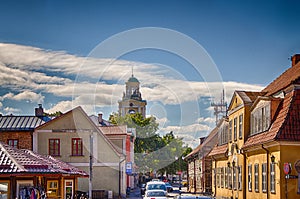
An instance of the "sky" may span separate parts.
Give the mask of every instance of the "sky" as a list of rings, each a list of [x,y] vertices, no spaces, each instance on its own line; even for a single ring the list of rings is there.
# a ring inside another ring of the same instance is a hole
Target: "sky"
[[[33,115],[35,106],[41,103],[48,114],[57,111],[66,112],[80,105],[89,115],[103,113],[104,119],[108,119],[110,114],[118,111],[118,100],[121,100],[125,87],[125,83],[132,74],[140,81],[142,97],[147,101],[147,115],[154,115],[160,124],[159,133],[164,134],[173,131],[176,136],[182,137],[189,146],[195,147],[199,142],[199,137],[206,136],[216,125],[211,102],[220,102],[222,90],[224,89],[226,102],[229,103],[234,91],[239,90],[259,91],[292,65],[289,58],[294,54],[300,53],[300,29],[298,25],[300,18],[300,6],[298,1],[281,0],[223,1],[184,1],[168,0],[138,1],[134,0],[124,1],[60,1],[56,0],[40,1],[0,1],[0,114],[5,115]]]

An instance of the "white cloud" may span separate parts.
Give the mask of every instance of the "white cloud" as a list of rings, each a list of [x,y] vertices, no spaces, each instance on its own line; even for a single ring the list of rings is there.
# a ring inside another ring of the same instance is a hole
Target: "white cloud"
[[[38,94],[28,90],[26,90],[24,91],[19,93],[15,95],[16,94],[11,93],[11,92],[4,95],[5,96],[0,97],[1,102],[2,101],[6,99],[14,100],[18,101],[25,100],[31,102],[43,103],[43,101],[45,97],[40,94],[40,93]]]
[[[85,111],[89,114],[94,113],[96,107],[117,107],[117,102],[122,98],[122,94],[125,89],[124,82],[131,76],[131,67],[134,66],[134,73],[141,83],[141,90],[143,98],[152,102],[159,102],[163,105],[181,105],[187,102],[198,102],[200,98],[208,97],[207,102],[211,99],[217,102],[220,101],[222,90],[225,89],[225,101],[229,102],[235,90],[241,90],[258,91],[262,90],[262,86],[236,82],[206,82],[188,81],[177,71],[173,68],[156,64],[148,64],[137,62],[123,60],[103,59],[87,57],[82,57],[69,54],[63,51],[50,51],[35,47],[0,43],[0,74],[1,72],[0,84],[1,88],[6,89],[7,94],[0,96],[0,101],[6,99],[20,101],[24,100],[28,101],[41,103],[49,93],[55,96],[64,97],[64,100],[59,102],[51,102],[55,104],[46,111],[50,113],[58,111],[66,112],[77,106],[82,106]],[[185,141],[195,142],[195,135],[208,133],[214,123],[214,118],[200,118],[193,124],[185,126],[167,126],[171,119],[165,115],[157,120],[162,128],[161,131],[169,132],[172,131],[180,137],[184,137]],[[5,107],[4,112],[18,113],[22,111],[11,107]],[[213,111],[212,106],[206,111]],[[0,107],[4,107],[1,102]]]
[[[5,107],[4,110],[5,111],[7,115],[13,114],[17,114],[23,112],[19,109],[18,109],[11,107]]]

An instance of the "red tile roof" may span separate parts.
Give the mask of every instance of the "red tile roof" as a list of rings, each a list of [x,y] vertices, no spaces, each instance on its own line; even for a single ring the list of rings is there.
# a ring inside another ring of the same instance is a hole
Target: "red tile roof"
[[[261,144],[275,140],[299,141],[300,141],[300,90],[294,90],[288,93],[287,93],[282,103],[279,107],[279,111],[277,116],[268,131],[252,136],[248,138],[243,147],[246,148],[257,144]]]
[[[126,130],[126,126],[124,125],[122,126],[100,126],[99,129],[106,135],[125,135],[127,134]]]
[[[32,151],[25,149],[18,149],[5,144],[0,142],[0,173],[19,174],[27,173],[34,174],[44,174],[48,173],[57,174],[67,174],[72,175],[83,176],[87,177],[88,175],[87,173],[73,166],[49,156],[40,155]]]
[[[265,95],[269,96],[275,94],[280,91],[286,88],[291,84],[300,78],[300,62],[297,63],[297,64],[293,66],[288,69],[283,73],[276,79],[272,82],[265,88],[261,91],[268,93]]]
[[[226,144],[225,144],[218,146],[218,145],[214,147],[212,151],[207,155],[209,156],[220,155],[224,154],[224,156],[227,150],[228,145]]]

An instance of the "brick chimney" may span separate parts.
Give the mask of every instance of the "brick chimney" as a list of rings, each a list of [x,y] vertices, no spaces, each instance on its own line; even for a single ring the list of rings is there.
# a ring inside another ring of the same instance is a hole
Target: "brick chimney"
[[[43,109],[42,104],[38,104],[39,107],[37,108],[35,108],[35,116],[38,117],[43,117],[44,113]]]
[[[200,145],[204,142],[206,137],[201,137],[200,140]]]
[[[291,57],[292,63],[292,67],[296,65],[300,60],[300,54],[296,54]]]
[[[103,115],[104,114],[100,113],[98,115],[98,121],[100,125],[103,121],[103,117],[102,119]]]

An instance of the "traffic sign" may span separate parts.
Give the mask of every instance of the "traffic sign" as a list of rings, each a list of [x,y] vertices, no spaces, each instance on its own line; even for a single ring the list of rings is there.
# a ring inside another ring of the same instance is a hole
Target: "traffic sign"
[[[286,175],[287,175],[291,173],[291,168],[290,163],[284,163],[284,168],[283,166],[284,172]]]

